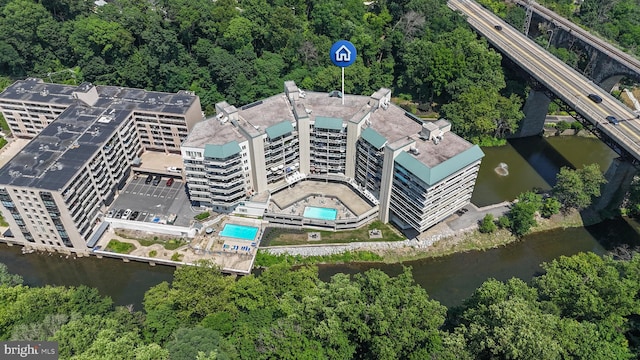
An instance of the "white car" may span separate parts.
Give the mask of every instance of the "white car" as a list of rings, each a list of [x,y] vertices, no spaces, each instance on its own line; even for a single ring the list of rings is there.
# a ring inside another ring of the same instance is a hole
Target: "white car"
[[[131,209],[126,209],[122,216],[121,215],[121,219],[129,219],[127,218],[131,215],[132,211]]]

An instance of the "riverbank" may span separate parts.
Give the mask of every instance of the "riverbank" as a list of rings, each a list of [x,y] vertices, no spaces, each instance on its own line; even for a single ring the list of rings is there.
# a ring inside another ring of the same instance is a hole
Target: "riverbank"
[[[493,233],[489,234],[480,233],[476,226],[475,230],[462,232],[446,237],[435,243],[431,247],[423,249],[417,248],[402,248],[386,251],[372,251],[383,258],[383,262],[388,263],[400,263],[408,261],[446,256],[456,253],[475,251],[484,251],[507,245],[520,240],[505,229],[500,229]],[[539,233],[557,229],[576,228],[585,226],[583,221],[579,212],[575,211],[565,215],[554,215],[550,219],[538,218],[537,221],[538,225],[531,229],[530,234]]]
[[[328,256],[349,252],[370,252],[383,258],[378,262],[391,264],[427,258],[440,257],[462,252],[481,251],[500,247],[520,240],[507,230],[502,229],[490,234],[483,234],[478,231],[478,223],[486,214],[490,213],[496,218],[506,213],[509,207],[509,203],[502,203],[477,209],[473,204],[467,207],[469,211],[462,215],[455,215],[430,229],[416,238],[392,242],[357,242],[345,244],[317,244],[311,245],[271,247],[260,250],[272,255],[286,255],[308,257],[318,257],[318,264],[335,263],[341,263],[340,259],[334,262],[326,261]],[[537,218],[537,226],[531,229],[531,233],[585,226],[580,213],[575,211],[565,214],[556,214],[549,219]],[[256,265],[260,266],[259,259]],[[357,259],[350,262],[358,262]]]

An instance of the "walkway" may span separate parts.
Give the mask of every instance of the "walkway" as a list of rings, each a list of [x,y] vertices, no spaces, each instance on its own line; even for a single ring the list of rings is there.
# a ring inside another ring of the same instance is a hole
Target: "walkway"
[[[462,215],[453,215],[444,221],[429,229],[415,238],[402,241],[390,242],[356,242],[344,244],[332,244],[288,246],[261,247],[261,249],[275,255],[285,254],[307,256],[317,256],[337,254],[349,251],[368,250],[380,250],[397,249],[410,247],[416,249],[422,249],[426,251],[436,242],[440,240],[474,231],[478,228],[478,223],[484,218],[486,214],[491,213],[496,218],[506,213],[509,209],[510,202],[501,203],[479,208],[472,204],[467,206],[468,211]]]

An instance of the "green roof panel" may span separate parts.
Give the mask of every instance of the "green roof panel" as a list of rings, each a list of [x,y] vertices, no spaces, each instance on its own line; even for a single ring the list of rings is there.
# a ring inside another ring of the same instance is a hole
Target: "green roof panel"
[[[206,158],[225,159],[230,157],[236,154],[240,153],[241,149],[238,142],[234,140],[234,141],[227,143],[223,145],[218,145],[206,144],[204,150],[204,157]]]
[[[374,130],[370,128],[367,128],[362,131],[361,136],[362,138],[377,149],[381,149],[387,143],[387,139]]]
[[[406,152],[402,152],[396,157],[395,161],[421,180],[428,185],[431,186],[480,159],[484,157],[484,154],[478,145],[474,146],[431,168]]]
[[[316,116],[315,119],[315,127],[318,128],[333,130],[341,130],[343,126],[343,121],[341,120],[343,119],[326,117]]]
[[[267,134],[270,139],[274,139],[289,133],[292,133],[294,129],[291,123],[287,121],[284,121],[267,128],[265,130]]]

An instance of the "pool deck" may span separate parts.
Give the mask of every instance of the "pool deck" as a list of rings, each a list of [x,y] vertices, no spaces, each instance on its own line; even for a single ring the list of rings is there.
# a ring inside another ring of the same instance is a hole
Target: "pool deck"
[[[295,187],[286,189],[272,195],[269,210],[273,212],[297,215],[303,216],[304,210],[306,206],[330,208],[338,210],[336,219],[343,219],[361,215],[373,208],[368,203],[357,194],[346,184],[317,181],[303,181],[296,184]]]

